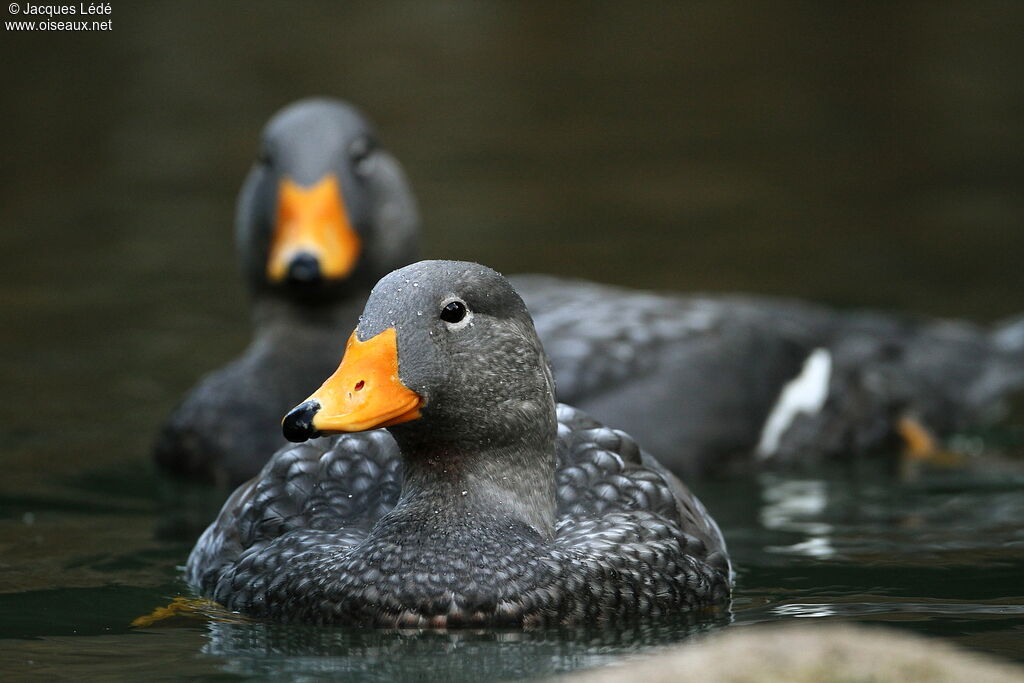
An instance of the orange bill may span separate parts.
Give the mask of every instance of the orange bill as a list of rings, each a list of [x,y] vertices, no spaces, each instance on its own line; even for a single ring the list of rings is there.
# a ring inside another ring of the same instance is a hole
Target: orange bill
[[[272,238],[267,266],[267,276],[271,282],[281,282],[286,278],[291,261],[300,254],[308,254],[317,259],[324,279],[338,279],[346,277],[355,266],[361,249],[361,242],[348,217],[337,177],[329,173],[322,180],[305,189],[286,177],[279,183],[277,220]]]
[[[904,415],[898,421],[896,430],[905,442],[905,453],[914,460],[926,460],[932,455],[939,451],[938,445],[935,438],[923,423],[912,417]]]
[[[315,401],[321,404],[312,421],[313,428],[320,432],[353,432],[394,425],[419,418],[423,402],[420,396],[405,386],[399,377],[396,328],[389,328],[365,341],[358,340],[355,331],[349,338],[343,359],[338,369],[307,401]]]

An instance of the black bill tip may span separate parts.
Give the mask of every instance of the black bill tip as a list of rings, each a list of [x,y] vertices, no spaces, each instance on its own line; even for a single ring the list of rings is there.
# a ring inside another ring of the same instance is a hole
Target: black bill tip
[[[284,437],[292,442],[300,443],[321,435],[315,428],[312,423],[314,417],[321,407],[318,401],[309,400],[292,409],[282,420],[282,429]]]
[[[286,278],[288,284],[301,287],[306,286],[313,286],[320,285],[323,281],[323,276],[319,260],[314,255],[306,253],[301,253],[294,258],[288,266]]]

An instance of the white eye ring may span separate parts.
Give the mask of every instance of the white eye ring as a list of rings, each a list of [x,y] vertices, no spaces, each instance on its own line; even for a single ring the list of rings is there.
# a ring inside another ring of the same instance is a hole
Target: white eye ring
[[[439,317],[444,321],[449,330],[456,331],[463,329],[470,324],[473,318],[473,312],[460,297],[451,296],[443,301],[441,305],[441,312]],[[461,317],[450,320],[445,316],[458,316],[461,312]]]

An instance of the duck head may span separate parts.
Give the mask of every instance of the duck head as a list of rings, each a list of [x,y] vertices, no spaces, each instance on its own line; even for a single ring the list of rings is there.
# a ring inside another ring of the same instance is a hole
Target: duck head
[[[286,416],[283,422],[285,437],[300,442],[317,435],[389,427],[406,455],[415,452],[476,452],[536,441],[542,450],[549,450],[544,441],[553,445],[556,426],[553,384],[546,358],[525,305],[506,279],[489,268],[473,263],[446,261],[423,261],[390,273],[374,287],[339,368],[312,396]]]
[[[283,419],[283,432],[290,441],[302,441],[319,435],[387,427],[403,453],[404,473],[400,506],[413,509],[438,510],[479,520],[476,514],[526,523],[544,538],[553,538],[555,511],[554,467],[557,425],[552,376],[531,319],[520,297],[503,277],[491,269],[469,262],[423,261],[390,273],[374,287],[338,369],[316,392]]]
[[[352,106],[337,100],[319,98],[299,101],[278,112],[263,130],[258,158],[246,179],[239,197],[237,232],[242,263],[252,290],[258,295],[276,295],[300,302],[324,300],[343,295],[353,285],[367,288],[383,274],[415,258],[418,217],[414,201],[398,162],[380,147],[372,124]]]

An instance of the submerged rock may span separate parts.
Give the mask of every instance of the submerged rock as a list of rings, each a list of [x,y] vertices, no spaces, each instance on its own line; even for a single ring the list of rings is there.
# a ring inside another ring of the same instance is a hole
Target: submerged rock
[[[618,682],[627,674],[629,679],[651,683],[685,680],[709,680],[733,683],[776,681],[794,682],[867,681],[927,681],[931,683],[962,681],[972,683],[1024,681],[1024,667],[964,649],[939,639],[930,639],[890,628],[843,625],[809,626],[763,626],[732,629],[705,639],[676,646],[646,657],[630,658],[604,668],[578,672],[560,679],[582,683]]]

